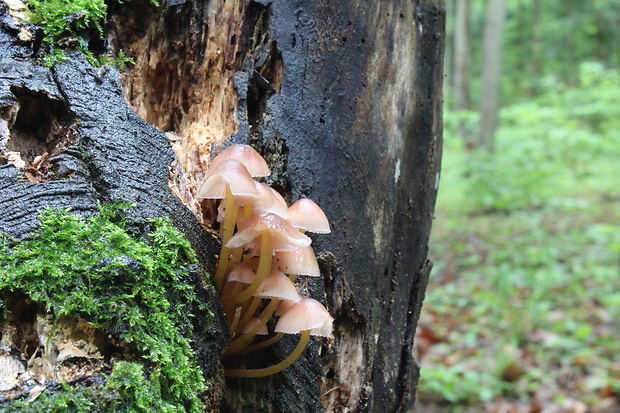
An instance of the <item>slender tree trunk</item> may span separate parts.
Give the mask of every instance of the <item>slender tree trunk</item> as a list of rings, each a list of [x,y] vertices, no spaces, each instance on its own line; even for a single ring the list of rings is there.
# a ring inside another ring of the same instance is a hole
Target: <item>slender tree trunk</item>
[[[444,62],[446,83],[445,84],[445,90],[449,93],[451,98],[454,99],[454,92],[453,92],[455,80],[454,75],[455,69],[454,59],[455,61],[455,27],[454,23],[450,24],[450,22],[454,22],[456,10],[455,0],[446,0],[446,19],[447,23],[446,28],[446,41]]]
[[[567,20],[569,23],[569,27],[567,31],[565,47],[565,74],[567,83],[571,86],[575,86],[577,81],[576,70],[576,47],[575,28],[577,27],[578,11],[579,6],[577,2],[573,0],[569,0],[567,3]]]
[[[129,230],[143,235],[149,218],[169,216],[191,242],[204,269],[212,270],[218,242],[200,224],[207,228],[213,218],[207,204],[194,197],[208,164],[210,154],[229,142],[250,143],[262,153],[274,171],[267,181],[291,202],[305,196],[314,199],[330,217],[333,233],[312,238],[324,278],[303,282],[298,287],[325,303],[335,319],[334,339],[311,343],[298,361],[281,373],[262,379],[224,379],[219,357],[228,336],[217,299],[197,272],[192,285],[202,301],[191,342],[208,387],[201,397],[207,411],[297,412],[342,411],[406,411],[413,401],[419,373],[412,351],[414,334],[431,266],[427,253],[440,167],[442,130],[441,118],[445,11],[442,0],[388,0],[359,4],[312,1],[267,2],[238,0],[164,1],[161,7],[137,0],[110,7],[108,37],[112,51],[121,49],[137,63],[119,74],[114,68],[94,69],[75,51],[69,61],[49,70],[30,60],[33,45],[15,43],[18,31],[4,24],[1,33],[0,107],[12,141],[11,152],[31,150],[25,166],[5,161],[0,167],[0,230],[16,239],[26,239],[38,225],[36,216],[43,207],[68,208],[84,215],[96,214],[97,204],[121,201],[137,205],[123,213]],[[27,182],[27,170],[39,154],[53,150],[58,164],[52,171],[67,171],[33,183]],[[291,339],[236,363],[277,362],[295,346]],[[37,146],[28,124],[45,123],[48,136],[54,124],[63,126],[45,146]],[[32,146],[20,145],[31,136]],[[210,322],[202,320],[211,311]]]
[[[458,0],[456,6],[456,17],[454,41],[454,82],[453,86],[454,94],[454,110],[471,110],[470,91],[471,67],[471,52],[470,41],[471,33],[469,21],[470,0]],[[467,147],[470,148],[475,146],[475,131],[473,131],[462,121],[457,124],[457,133],[464,140]]]
[[[501,63],[503,32],[505,13],[505,0],[487,0],[486,17],[484,32],[482,84],[480,110],[479,147],[490,151],[494,151],[494,138],[498,120],[501,72]]]
[[[541,13],[542,13],[540,0],[533,0],[532,7],[532,20],[533,24],[532,41],[532,72],[535,77],[537,77],[543,74],[542,63],[542,47],[543,41],[541,31]]]
[[[470,31],[469,20],[470,0],[462,0],[457,2],[456,11],[454,58],[454,78],[455,110],[467,110],[471,108],[470,95],[471,63]]]

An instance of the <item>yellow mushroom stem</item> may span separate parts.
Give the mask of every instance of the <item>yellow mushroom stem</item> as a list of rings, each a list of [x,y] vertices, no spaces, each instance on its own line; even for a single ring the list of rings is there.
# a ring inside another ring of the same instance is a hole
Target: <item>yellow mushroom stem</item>
[[[230,305],[223,305],[223,309],[226,314],[231,313],[234,311],[240,311],[241,316],[242,315],[247,313],[245,312],[248,312],[249,305],[250,307],[252,301],[251,300],[247,300],[243,302]],[[235,329],[231,329],[231,331],[236,332],[240,331],[239,330],[239,326],[238,325]],[[222,300],[224,300],[224,297],[222,297]],[[255,311],[255,308],[254,310],[251,311]]]
[[[243,206],[243,216],[241,220],[237,220],[237,216],[239,215],[239,209],[237,206],[235,213],[235,219],[237,228],[241,227],[245,221],[250,218],[253,212],[253,205],[249,203]],[[229,260],[228,267],[231,267],[241,262],[244,250],[242,247],[233,249],[235,250],[232,255],[232,259]],[[225,241],[228,242],[228,240]]]
[[[251,217],[254,211],[254,209],[253,204],[249,203],[247,203],[243,208],[243,215],[237,218],[237,226],[240,227]]]
[[[244,250],[242,247],[237,247],[239,248],[235,248],[229,263],[229,267],[231,267],[241,262],[241,260]]]
[[[230,323],[229,328],[231,332],[231,334],[233,337],[235,333],[235,329],[236,329],[239,322],[239,320],[241,316],[241,308],[237,308],[234,315],[233,319]]]
[[[271,235],[268,231],[264,231],[261,236],[261,251],[259,261],[259,265],[253,282],[243,292],[227,297],[222,297],[222,301],[225,311],[232,306],[250,299],[270,272],[272,261]]]
[[[262,299],[258,297],[253,297],[250,304],[247,306],[242,306],[242,317],[237,327],[235,332],[238,333],[244,328],[248,321],[252,318],[256,311],[259,305],[262,301]]]
[[[226,272],[229,265],[229,261],[230,249],[225,246],[233,235],[238,207],[234,202],[234,197],[228,184],[227,183],[226,190],[224,212],[224,218],[220,232],[222,239],[222,247],[216,270],[215,281],[217,287],[221,292],[223,285]]]
[[[269,320],[275,311],[281,300],[274,298],[263,310],[259,316],[259,322],[245,334],[239,336],[230,342],[226,354],[238,351],[250,344],[258,332]],[[237,334],[247,323],[254,314],[247,311],[237,326]]]
[[[226,377],[239,377],[252,378],[265,377],[281,371],[288,367],[300,356],[309,340],[310,334],[310,329],[302,331],[300,340],[297,346],[293,351],[286,359],[279,363],[269,367],[260,369],[227,369],[224,371]]]
[[[220,295],[223,297],[224,296],[228,296],[232,295],[234,291],[238,289],[238,287],[239,283],[235,281],[225,281],[225,283]]]
[[[279,340],[284,336],[284,333],[278,333],[268,339],[258,343],[250,345],[232,353],[230,353],[227,351],[224,357],[228,357],[235,356],[264,348],[268,346],[273,344]]]

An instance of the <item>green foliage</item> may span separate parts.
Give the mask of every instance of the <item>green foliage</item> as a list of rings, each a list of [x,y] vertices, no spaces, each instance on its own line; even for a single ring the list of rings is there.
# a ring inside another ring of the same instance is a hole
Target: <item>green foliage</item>
[[[39,398],[28,406],[32,411],[88,411],[88,400],[100,392],[109,393],[107,411],[134,411],[199,412],[204,408],[197,395],[204,389],[204,380],[189,343],[192,330],[190,307],[197,302],[192,286],[185,284],[188,266],[197,260],[189,244],[167,219],[152,219],[150,233],[144,241],[128,233],[122,220],[118,220],[114,207],[102,207],[99,215],[86,219],[70,214],[66,211],[44,210],[40,216],[41,225],[31,239],[13,243],[5,237],[0,244],[0,295],[5,296],[14,291],[22,291],[36,301],[45,303],[48,311],[58,317],[65,314],[85,318],[98,327],[117,334],[134,348],[149,370],[143,372],[140,364],[117,362],[105,388],[79,389]],[[46,410],[49,404],[55,408]]]
[[[42,26],[45,36],[45,41],[52,42],[64,35],[92,27],[96,29],[100,36],[103,34],[102,22],[106,15],[106,3],[102,0],[31,0],[27,3],[31,11],[30,18],[31,22]]]
[[[578,80],[577,65],[581,62],[595,59],[611,67],[618,67],[620,63],[620,54],[616,46],[620,40],[620,32],[616,29],[620,23],[620,0],[566,1],[557,2],[547,1],[516,0],[506,1],[507,15],[504,31],[502,58],[501,100],[503,104],[511,104],[526,100],[544,91],[545,84],[550,79],[557,83],[575,85]],[[472,0],[469,14],[471,35],[472,71],[471,88],[473,107],[479,107],[480,77],[482,69],[482,40],[485,16],[485,0]]]
[[[121,48],[118,53],[117,57],[112,57],[109,55],[105,54],[97,56],[85,46],[82,41],[82,43],[79,49],[85,56],[91,65],[95,67],[112,66],[123,66],[129,64],[136,64],[133,58],[127,57]]]
[[[76,413],[90,413],[103,412],[97,406],[94,400],[95,392],[91,389],[87,389],[80,386],[73,386],[65,385],[58,391],[51,394],[51,388],[41,394],[36,400],[36,402],[30,403],[22,399],[5,406],[0,405],[0,411],[4,413],[15,412],[40,413],[47,413],[51,412],[58,413],[65,413],[69,412]]]
[[[420,399],[466,404],[506,397],[526,400],[546,394],[558,395],[567,394],[585,401],[595,398],[604,389],[619,391],[620,348],[618,324],[612,321],[620,318],[620,280],[618,276],[620,244],[620,209],[618,196],[620,108],[615,102],[620,92],[620,74],[597,63],[586,62],[579,67],[577,87],[570,88],[554,80],[545,85],[543,94],[529,101],[508,106],[501,111],[502,120],[496,154],[468,152],[455,130],[457,123],[474,125],[477,117],[471,113],[446,113],[446,128],[442,176],[430,250],[436,263],[419,324],[437,341],[423,358],[419,392]],[[506,378],[506,371],[516,364],[520,370],[513,378]],[[576,382],[566,383],[561,380],[567,376],[575,378]]]
[[[465,177],[466,204],[470,209],[505,210],[539,207],[555,197],[571,194],[576,183],[585,180],[594,180],[600,190],[611,190],[616,187],[615,176],[618,172],[617,158],[620,154],[620,142],[617,138],[617,132],[620,128],[620,106],[615,103],[620,92],[620,73],[616,70],[606,69],[598,63],[586,62],[579,67],[579,87],[572,88],[550,81],[545,87],[546,92],[527,102],[512,105],[500,110],[501,126],[497,134],[497,152],[474,151],[458,155],[461,159],[447,160],[459,162]],[[470,112],[453,113],[446,112],[446,147],[457,150],[462,147],[461,138],[448,132],[459,123],[465,125],[465,129],[475,129],[476,116]]]
[[[441,394],[444,400],[453,403],[483,401],[490,401],[498,394],[502,392],[502,388],[506,386],[493,375],[467,368],[464,364],[459,364],[452,366],[443,366],[439,368],[435,368],[431,367],[422,371],[420,379],[423,384],[421,390],[425,392]]]
[[[41,26],[44,34],[43,40],[49,49],[44,59],[46,66],[52,66],[59,62],[67,59],[64,48],[69,46],[60,46],[64,39],[70,39],[72,43],[77,43],[77,48],[86,55],[89,62],[94,66],[133,64],[133,59],[126,57],[121,49],[116,57],[111,57],[105,54],[97,56],[88,48],[82,36],[86,30],[94,32],[99,38],[103,38],[103,28],[107,15],[107,6],[104,0],[30,0],[28,4],[30,22]],[[153,0],[152,4],[158,6],[157,2]]]
[[[86,29],[94,29],[101,38],[103,34],[103,23],[105,19],[107,7],[104,0],[30,0],[28,4],[30,11],[29,18],[32,23],[41,26],[45,36],[43,40],[49,45],[50,51],[45,60],[47,65],[52,65],[66,58],[63,50],[59,48],[58,41],[64,36],[72,35]]]

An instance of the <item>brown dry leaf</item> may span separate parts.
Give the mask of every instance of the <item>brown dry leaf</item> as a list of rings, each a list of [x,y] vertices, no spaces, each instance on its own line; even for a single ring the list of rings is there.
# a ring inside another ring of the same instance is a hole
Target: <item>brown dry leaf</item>
[[[28,168],[24,170],[24,174],[27,180],[31,183],[40,183],[41,174],[37,169],[33,168]]]
[[[620,401],[615,397],[607,397],[600,400],[592,406],[591,413],[615,413],[620,412]]]
[[[46,160],[49,156],[49,153],[47,152],[43,153],[43,154],[36,157],[35,158],[32,163],[32,167],[36,169],[39,169],[41,163]]]
[[[9,12],[11,16],[18,19],[25,20],[26,18],[26,7],[25,3],[20,0],[4,0],[4,2],[9,8]]]
[[[44,391],[46,387],[42,385],[36,385],[30,390],[29,395],[28,403],[30,403],[38,398],[40,394]]]
[[[21,156],[19,152],[7,151],[6,151],[3,157],[7,160],[6,161],[14,165],[17,169],[22,169],[26,167],[26,165]]]

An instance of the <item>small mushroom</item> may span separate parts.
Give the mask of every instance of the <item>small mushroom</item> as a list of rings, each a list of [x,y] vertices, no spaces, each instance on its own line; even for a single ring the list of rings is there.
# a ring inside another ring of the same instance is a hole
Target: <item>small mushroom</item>
[[[252,268],[245,264],[236,264],[230,271],[226,278],[225,285],[221,295],[223,296],[227,296],[235,294],[238,292],[237,290],[241,284],[250,285],[255,277],[255,274]]]
[[[252,317],[244,327],[241,331],[242,334],[246,334],[253,330],[257,325],[259,325],[261,320],[257,317]],[[268,331],[267,326],[263,324],[260,327],[254,334],[257,335],[269,335]]]
[[[311,246],[304,247],[301,247],[291,251],[280,251],[275,253],[272,262],[272,271],[279,271],[286,274],[293,275],[320,276],[320,271],[315,254]]]
[[[273,273],[266,277],[257,290],[251,303],[248,308],[243,310],[245,314],[238,324],[237,330],[243,330],[260,304],[262,298],[271,298],[270,303],[263,309],[258,317],[259,321],[252,330],[240,337],[231,341],[227,350],[226,354],[229,355],[238,351],[250,344],[259,328],[265,325],[272,316],[282,299],[293,300],[298,301],[300,298],[294,285],[290,279],[281,273]]]
[[[225,375],[231,377],[245,377],[249,378],[264,377],[274,374],[288,367],[300,356],[309,340],[310,335],[327,336],[331,335],[333,319],[329,313],[322,304],[315,300],[310,298],[304,298],[295,304],[281,317],[276,326],[275,331],[279,333],[290,334],[296,334],[301,333],[301,337],[297,346],[289,356],[278,364],[266,368],[258,369],[225,369]]]
[[[319,206],[313,201],[307,198],[302,198],[293,204],[289,209],[290,216],[289,221],[293,227],[316,233],[330,233],[331,231],[327,217]]]
[[[244,291],[234,296],[221,298],[225,307],[245,301],[252,297],[262,282],[269,273],[272,265],[272,257],[273,251],[280,251],[293,250],[297,248],[310,245],[311,241],[308,237],[296,230],[282,218],[272,213],[256,215],[246,221],[242,227],[229,241],[225,246],[229,248],[237,248],[246,245],[260,237],[261,242],[260,247],[260,255],[258,268],[256,272],[256,277],[251,285]]]
[[[262,177],[270,175],[270,171],[266,162],[258,152],[253,148],[247,145],[238,144],[234,144],[225,149],[212,160],[210,165],[210,169],[217,167],[221,163],[227,160],[233,159],[242,162],[253,177]]]
[[[275,272],[268,275],[254,294],[255,297],[270,298],[277,298],[282,299],[295,300],[298,296],[295,286],[287,276],[280,272]]]
[[[224,203],[225,217],[220,231],[223,246],[218,263],[215,276],[215,282],[218,289],[222,290],[224,277],[229,263],[229,248],[226,244],[233,235],[238,207],[243,202],[248,202],[249,198],[258,198],[258,192],[256,189],[255,182],[245,166],[240,162],[233,159],[229,159],[220,163],[214,168],[210,170],[205,179],[197,196],[204,199],[224,199]]]
[[[256,188],[254,180],[244,164],[236,160],[226,160],[214,168],[210,168],[205,178],[197,195],[198,198],[205,199],[225,199],[227,188],[229,188],[234,196],[258,198],[259,194]]]

